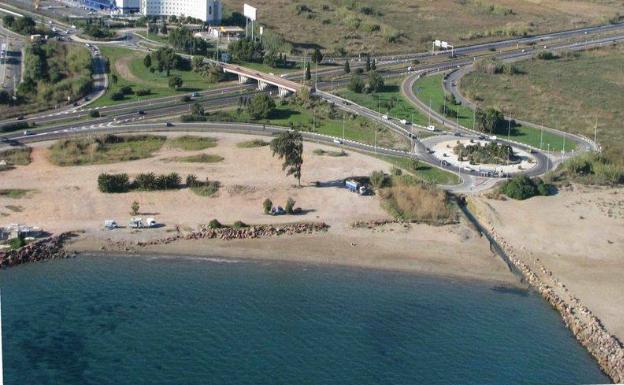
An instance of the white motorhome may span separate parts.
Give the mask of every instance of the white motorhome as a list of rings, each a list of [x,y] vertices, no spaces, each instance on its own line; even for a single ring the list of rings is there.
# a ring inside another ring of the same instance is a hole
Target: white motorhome
[[[119,227],[115,220],[109,219],[104,221],[104,226],[105,228],[110,230],[115,229]]]

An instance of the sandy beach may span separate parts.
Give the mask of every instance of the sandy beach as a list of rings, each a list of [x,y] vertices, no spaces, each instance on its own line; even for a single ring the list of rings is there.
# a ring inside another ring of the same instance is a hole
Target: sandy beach
[[[537,197],[524,201],[503,201],[480,198],[474,200],[477,213],[493,226],[502,237],[517,249],[522,250],[527,257],[538,260],[600,319],[611,333],[624,341],[624,302],[621,297],[624,287],[624,189],[604,188],[593,188],[575,185],[571,190],[565,190],[553,197]]]
[[[58,167],[48,161],[48,143],[40,143],[35,146],[31,165],[3,173],[1,188],[19,188],[37,190],[22,199],[0,198],[0,212],[5,213],[1,224],[18,223],[39,226],[52,233],[79,229],[82,236],[68,247],[76,251],[183,255],[292,261],[399,270],[512,283],[516,281],[504,263],[489,250],[489,244],[469,226],[462,224],[439,227],[414,224],[406,226],[394,224],[368,229],[352,229],[353,222],[390,219],[375,196],[360,197],[335,184],[346,177],[368,175],[374,170],[389,170],[391,166],[386,162],[354,152],[345,157],[320,156],[313,154],[314,149],[336,150],[329,147],[305,143],[303,188],[296,188],[294,178],[285,176],[278,159],[272,157],[268,147],[249,149],[238,148],[237,143],[255,138],[247,135],[209,134],[218,139],[217,147],[200,151],[190,152],[164,147],[152,158],[112,164],[71,167]],[[215,218],[225,224],[240,220],[250,224],[273,224],[299,222],[326,222],[331,228],[325,233],[250,240],[184,240],[165,245],[136,247],[136,242],[161,239],[173,233],[192,231]],[[174,171],[184,176],[190,173],[221,182],[222,188],[215,198],[200,197],[187,190],[158,192],[132,192],[124,194],[102,194],[97,189],[97,175],[103,172],[113,173],[126,172],[131,176],[150,171],[161,173]],[[103,229],[103,221],[111,217],[123,225],[130,219],[129,208],[134,199],[140,203],[142,216],[153,216],[166,227],[136,231],[126,228],[110,231]],[[299,216],[268,216],[262,213],[262,201],[268,197],[276,204],[284,205],[287,197],[293,197],[306,213]],[[216,154],[225,158],[222,162],[211,164],[170,162],[170,158],[198,153]],[[315,180],[324,183],[327,187],[313,187]],[[12,211],[6,206],[19,206],[19,211]]]

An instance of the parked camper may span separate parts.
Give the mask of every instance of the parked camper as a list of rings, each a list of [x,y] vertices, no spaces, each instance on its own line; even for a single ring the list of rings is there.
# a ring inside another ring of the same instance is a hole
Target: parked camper
[[[272,207],[271,212],[270,210],[270,215],[276,216],[279,215],[283,215],[286,213],[284,209],[280,206],[275,206],[277,207]]]
[[[157,221],[153,218],[147,218],[145,224],[146,227],[151,228],[156,227],[157,225]]]
[[[115,220],[108,219],[110,220],[104,220],[104,227],[109,230],[112,230],[118,228],[118,225]]]

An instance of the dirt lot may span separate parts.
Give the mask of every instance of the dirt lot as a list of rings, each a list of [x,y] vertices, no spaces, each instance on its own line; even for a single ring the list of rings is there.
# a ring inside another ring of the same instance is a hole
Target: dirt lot
[[[624,341],[624,302],[621,297],[624,290],[624,189],[589,188],[577,186],[573,191],[563,191],[555,197],[538,197],[523,201],[501,201],[480,199],[476,202],[479,213],[488,218],[498,232],[517,249],[524,248],[539,260],[603,321],[609,330]]]

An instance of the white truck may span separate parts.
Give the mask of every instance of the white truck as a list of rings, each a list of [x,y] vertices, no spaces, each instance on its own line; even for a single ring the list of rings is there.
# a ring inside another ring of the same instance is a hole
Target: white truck
[[[430,125],[425,128],[429,131],[435,132],[433,131],[435,131],[435,127],[434,125]]]

